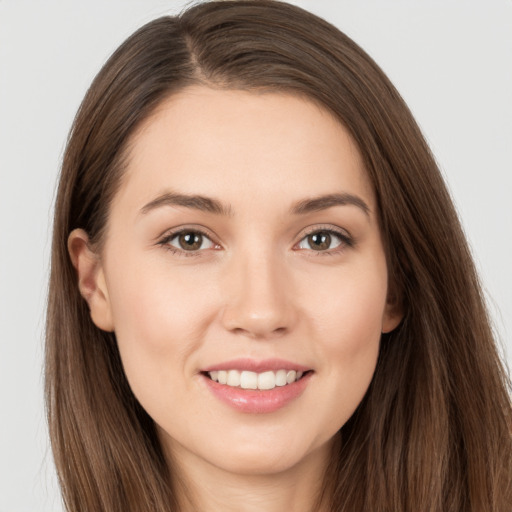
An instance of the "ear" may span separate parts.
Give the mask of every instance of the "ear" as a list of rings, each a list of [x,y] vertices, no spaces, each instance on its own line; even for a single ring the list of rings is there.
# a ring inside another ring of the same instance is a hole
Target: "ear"
[[[88,235],[83,229],[75,229],[70,234],[68,238],[68,250],[73,265],[77,272],[79,291],[88,304],[92,320],[96,326],[105,331],[113,331],[114,327],[110,302],[108,291],[100,258],[90,247]]]
[[[401,302],[394,294],[390,294],[388,297],[383,316],[382,325],[382,333],[386,334],[391,332],[398,327],[404,316],[403,309]]]

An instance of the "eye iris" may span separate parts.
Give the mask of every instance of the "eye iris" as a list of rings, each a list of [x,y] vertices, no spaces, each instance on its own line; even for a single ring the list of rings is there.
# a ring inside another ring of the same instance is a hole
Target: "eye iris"
[[[187,233],[183,233],[179,235],[179,243],[181,248],[187,251],[197,250],[202,246],[203,237],[200,233],[188,232]]]
[[[325,250],[330,248],[331,242],[331,235],[326,232],[318,232],[308,236],[308,240],[310,247],[314,250]]]

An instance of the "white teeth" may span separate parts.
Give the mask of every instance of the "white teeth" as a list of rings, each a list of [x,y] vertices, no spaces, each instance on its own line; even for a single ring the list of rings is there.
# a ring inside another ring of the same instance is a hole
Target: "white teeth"
[[[287,373],[286,378],[286,380],[288,384],[290,384],[296,380],[296,371],[292,370],[291,370]]]
[[[258,389],[258,374],[254,372],[248,371],[243,371],[240,375],[240,387],[243,389]]]
[[[236,387],[240,385],[241,376],[239,372],[236,370],[230,370],[228,371],[227,380],[227,385],[231,386]]]
[[[208,373],[211,379],[220,383],[233,387],[241,387],[242,389],[263,390],[269,390],[273,389],[277,386],[281,387],[299,380],[303,375],[303,371],[288,370],[282,369],[277,371],[268,371],[259,373],[248,371],[228,370],[212,371]]]
[[[274,372],[272,371],[268,371],[258,375],[258,389],[263,390],[269,390],[274,388],[275,387],[276,377]]]
[[[287,383],[286,378],[286,374],[287,374],[286,370],[279,370],[276,372],[276,376],[275,380],[276,386],[285,386]]]

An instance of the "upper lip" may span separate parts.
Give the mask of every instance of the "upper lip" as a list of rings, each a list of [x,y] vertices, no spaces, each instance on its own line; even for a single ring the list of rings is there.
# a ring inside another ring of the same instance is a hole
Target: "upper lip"
[[[225,370],[231,370],[250,371],[260,373],[267,371],[275,371],[283,369],[290,370],[300,371],[304,372],[312,369],[311,368],[300,364],[282,359],[271,359],[259,360],[248,358],[240,358],[218,363],[202,369],[201,371],[206,372]]]

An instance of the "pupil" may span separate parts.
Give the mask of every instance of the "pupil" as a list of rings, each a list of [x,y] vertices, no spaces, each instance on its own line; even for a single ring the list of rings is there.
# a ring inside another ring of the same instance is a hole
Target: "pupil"
[[[319,232],[309,236],[310,245],[313,249],[318,250],[324,250],[329,248],[331,243],[331,237],[329,233],[323,232]]]
[[[194,250],[199,249],[202,243],[202,235],[198,233],[184,233],[179,236],[179,242],[181,247],[185,250]]]

